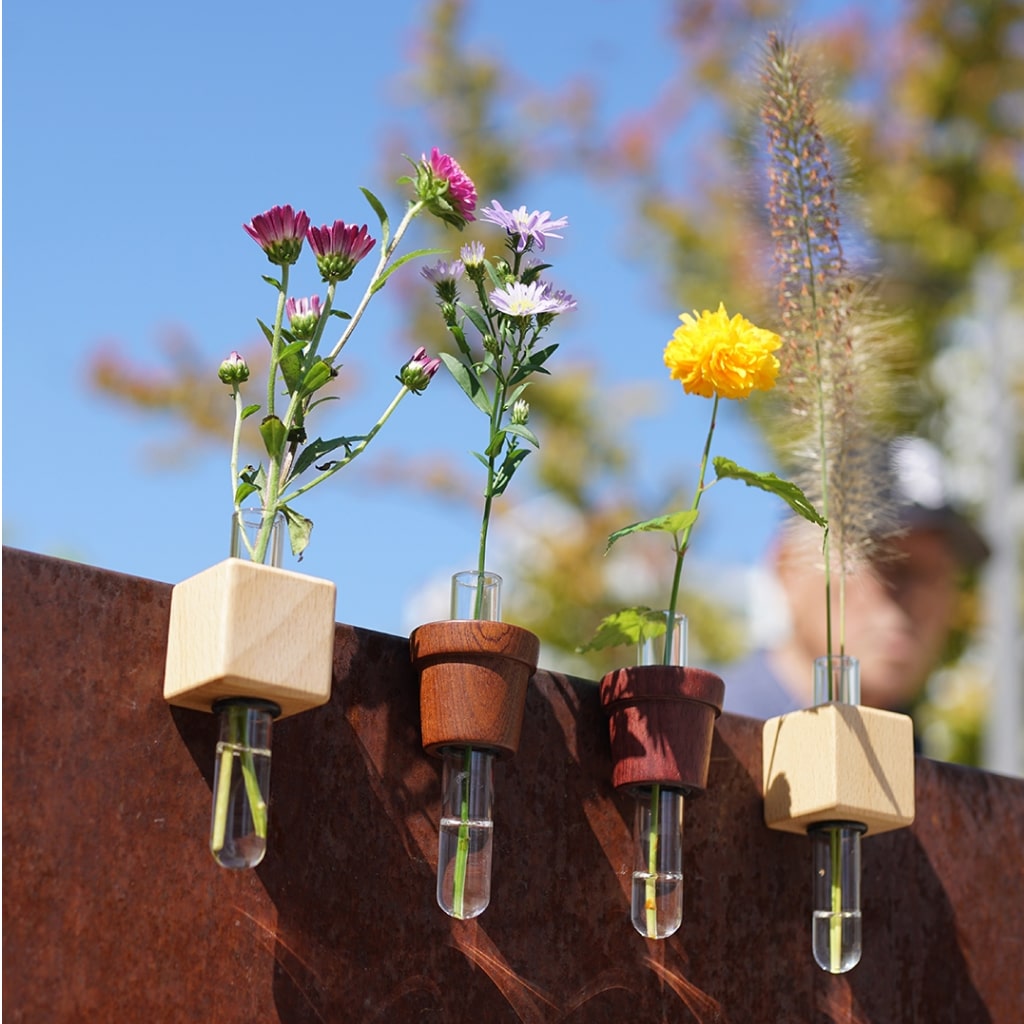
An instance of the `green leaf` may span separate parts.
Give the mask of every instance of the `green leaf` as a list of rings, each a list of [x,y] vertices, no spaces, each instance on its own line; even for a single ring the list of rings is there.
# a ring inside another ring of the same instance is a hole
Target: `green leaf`
[[[321,458],[341,447],[349,449],[351,445],[364,438],[355,435],[354,437],[339,437],[327,440],[319,438],[307,445],[297,458],[289,475],[289,479],[296,478]]]
[[[316,361],[306,374],[302,382],[302,392],[307,395],[311,394],[322,387],[332,379],[332,373],[331,368],[325,360],[321,359]]]
[[[603,619],[591,640],[577,649],[578,654],[619,646],[636,645],[646,640],[662,635],[666,628],[665,613],[645,607],[633,607],[616,612]]]
[[[292,553],[301,560],[302,553],[308,545],[313,524],[311,520],[298,514],[288,506],[279,506],[279,510],[284,514],[287,525]]]
[[[278,280],[267,275],[261,275],[263,280],[275,288],[276,290],[281,291],[282,289],[281,283]]]
[[[690,509],[667,514],[644,521],[635,523],[616,531],[609,536],[606,548],[606,552],[619,540],[625,537],[638,532],[666,532],[675,534],[696,522],[699,514],[697,510]]]
[[[258,404],[254,404],[247,406],[242,410],[240,418],[243,420],[257,412],[262,407]]]
[[[539,441],[533,433],[526,426],[518,424],[509,424],[505,429],[506,432],[519,436],[535,447],[539,448]]]
[[[257,317],[257,322],[269,344],[273,345],[273,330],[260,319]]]
[[[804,493],[796,484],[782,479],[772,473],[760,473],[749,470],[724,457],[714,457],[713,463],[718,479],[740,479],[748,485],[775,494],[784,500],[794,512],[810,522],[823,527],[827,527],[827,521],[816,509]]]
[[[268,416],[263,419],[260,425],[260,430],[267,452],[271,459],[279,459],[283,452],[287,437],[287,430],[278,416]]]
[[[475,373],[451,354],[442,352],[440,357],[458,384],[475,405],[487,415],[491,415],[491,400]]]
[[[385,284],[390,276],[400,267],[411,260],[423,256],[444,253],[448,250],[441,248],[429,248],[416,250],[405,254],[391,263],[375,282],[373,288],[373,293],[379,291]]]
[[[240,506],[249,495],[259,490],[251,481],[243,481],[237,488],[235,493],[234,502],[236,507]]]
[[[508,452],[502,464],[498,469],[495,475],[495,479],[490,492],[492,497],[503,494],[520,463],[524,460],[531,451],[526,448],[515,448]]]
[[[524,284],[529,284],[537,280],[543,271],[550,268],[553,265],[540,263],[529,267],[524,270],[521,275],[521,282]]]
[[[332,309],[329,314],[331,316],[335,316],[341,319],[346,320],[351,320],[351,314],[343,310],[337,309]]]
[[[384,235],[381,245],[386,248],[387,238],[389,235],[389,220],[387,212],[381,201],[368,189],[362,186],[361,190],[374,211],[377,217]]]
[[[558,347],[556,343],[544,349],[532,353],[528,359],[521,364],[509,378],[509,385],[516,385],[534,372],[549,373],[543,367],[544,362],[553,354]]]
[[[490,329],[485,319],[479,310],[475,307],[464,304],[460,302],[457,306],[473,324],[482,337],[490,333]]]

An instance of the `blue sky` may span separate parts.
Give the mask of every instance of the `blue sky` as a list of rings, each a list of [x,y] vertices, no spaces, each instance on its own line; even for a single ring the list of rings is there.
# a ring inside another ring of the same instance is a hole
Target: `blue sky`
[[[159,339],[168,331],[183,331],[215,368],[230,349],[252,346],[258,317],[270,319],[272,293],[259,277],[270,268],[240,225],[277,202],[306,208],[315,223],[373,220],[357,189],[364,184],[385,198],[395,219],[402,209],[390,182],[407,168],[396,151],[387,180],[380,177],[382,137],[402,129],[422,151],[445,140],[415,136],[422,114],[402,79],[427,3],[395,0],[386,5],[302,0],[288,4],[182,1],[168,5],[16,1],[5,5],[3,31],[3,542],[173,583],[225,557],[230,506],[227,451],[205,449],[175,468],[162,467],[151,452],[178,437],[173,423],[132,413],[90,393],[85,375],[90,353],[110,341],[137,360],[162,368]],[[680,312],[667,306],[646,268],[623,245],[630,224],[627,199],[566,176],[528,181],[520,194],[484,198],[569,216],[564,242],[549,243],[554,278],[577,297],[580,310],[558,326],[559,363],[590,362],[609,386],[633,380],[651,388],[652,415],[634,425],[643,482],[653,493],[675,474],[692,480],[709,409],[665,380],[660,354]],[[299,507],[317,523],[303,569],[338,583],[338,620],[402,635],[413,625],[405,604],[427,582],[473,564],[477,510],[369,485],[369,466],[356,463]],[[675,55],[664,36],[668,4],[570,0],[518,6],[512,31],[506,5],[476,3],[468,32],[475,45],[499,52],[531,89],[557,87],[600,66],[604,119],[645,107],[670,73]],[[407,400],[362,462],[385,458],[390,449],[427,459],[449,453],[468,467],[484,425],[452,383],[439,378],[423,398]],[[337,433],[365,429],[388,399],[407,345],[384,292],[350,344],[364,391],[341,413]],[[760,558],[775,518],[775,508],[743,489],[709,509],[694,548],[703,562],[742,566]],[[766,457],[742,416],[729,409],[719,429],[714,450],[760,469]],[[517,479],[509,493],[512,502],[526,498],[529,486]],[[535,30],[546,43],[528,43]]]

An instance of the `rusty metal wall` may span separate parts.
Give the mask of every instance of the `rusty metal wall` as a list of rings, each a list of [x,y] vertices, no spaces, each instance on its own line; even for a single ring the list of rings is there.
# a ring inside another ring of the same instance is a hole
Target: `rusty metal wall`
[[[627,918],[631,803],[611,790],[606,727],[593,683],[540,671],[531,686],[520,753],[496,769],[496,844],[492,905],[476,922],[451,922],[433,902],[439,767],[420,750],[416,686],[404,639],[338,625],[331,704],[282,722],[275,732],[270,853],[254,873],[218,870],[206,848],[215,737],[213,716],[167,707],[161,693],[170,586],[5,548],[3,628],[3,1008],[9,1022],[175,1021],[258,1022],[638,1022],[1019,1024],[1024,1015],[1024,782],[920,759],[917,765],[917,821],[913,827],[864,841],[864,957],[849,975],[833,978],[814,967],[809,950],[809,846],[804,838],[766,830],[760,817],[760,723],[726,714],[717,723],[707,795],[687,805],[685,923],[672,939],[657,944],[637,936]]]

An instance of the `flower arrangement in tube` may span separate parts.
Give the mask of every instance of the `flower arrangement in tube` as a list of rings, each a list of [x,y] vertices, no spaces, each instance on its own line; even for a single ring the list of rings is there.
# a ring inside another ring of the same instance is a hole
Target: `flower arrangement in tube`
[[[567,224],[567,218],[552,218],[548,212],[506,209],[496,200],[480,211],[480,218],[504,230],[505,252],[491,257],[481,241],[462,246],[459,259],[424,268],[423,274],[434,285],[442,317],[457,349],[440,357],[465,395],[487,420],[484,446],[473,454],[484,469],[483,503],[475,568],[453,576],[451,621],[421,625],[411,636],[412,658],[420,668],[422,729],[425,748],[442,757],[442,799],[437,886],[438,904],[453,918],[471,918],[483,912],[490,899],[492,832],[492,769],[495,756],[510,756],[517,747],[528,680],[536,666],[540,641],[526,630],[500,622],[500,577],[487,570],[488,535],[495,500],[504,494],[523,461],[539,443],[529,424],[528,389],[535,374],[547,374],[546,364],[558,347],[545,336],[558,317],[577,308],[575,299],[544,276],[550,265],[533,259]],[[471,665],[482,657],[489,667],[500,648],[504,679],[498,686],[490,669],[475,676]],[[477,701],[492,700],[497,708],[475,710]]]
[[[339,375],[339,360],[374,296],[403,264],[439,250],[423,249],[399,254],[399,246],[412,222],[425,211],[460,229],[475,218],[476,187],[454,159],[436,149],[412,163],[413,173],[398,179],[414,193],[394,229],[383,203],[368,189],[361,190],[379,225],[374,238],[367,225],[337,220],[316,227],[305,211],[281,204],[255,216],[243,226],[276,270],[263,277],[276,294],[271,318],[257,321],[268,345],[267,378],[258,388],[245,358],[233,351],[217,370],[220,380],[229,387],[234,410],[230,465],[232,513],[231,559],[178,585],[174,590],[164,693],[169,702],[218,712],[222,724],[215,774],[210,846],[215,859],[225,867],[252,867],[261,860],[266,850],[271,720],[324,703],[330,695],[335,585],[278,568],[285,531],[298,559],[309,543],[313,522],[296,507],[301,498],[362,455],[407,395],[423,393],[441,364],[421,347],[397,370],[397,390],[373,425],[359,433],[315,434],[311,424],[329,407],[326,388]],[[324,292],[294,295],[290,276],[308,242]],[[350,311],[340,304],[341,289],[376,251],[376,263]],[[258,413],[260,453],[247,462],[241,454],[244,422]],[[234,616],[226,628],[218,628],[217,619]],[[266,659],[267,644],[274,647],[274,656]]]
[[[636,930],[647,938],[660,939],[672,934],[682,921],[681,845],[684,793],[705,788],[713,718],[720,712],[724,688],[720,678],[702,670],[682,669],[678,672],[637,673],[625,670],[608,674],[602,682],[602,702],[609,714],[615,785],[632,790],[637,799],[634,835],[636,858],[632,890],[632,920]],[[778,495],[804,517],[823,523],[800,489],[771,473],[754,473],[723,457],[710,457],[720,400],[743,400],[754,392],[774,388],[780,364],[774,354],[782,342],[774,332],[758,327],[740,315],[730,317],[722,303],[716,311],[680,315],[681,323],[665,347],[663,358],[672,378],[681,382],[684,392],[711,400],[709,424],[700,457],[697,483],[690,506],[627,526],[610,535],[608,549],[624,538],[643,531],[669,534],[674,555],[671,589],[666,611],[637,606],[607,616],[584,651],[635,643],[640,666],[686,666],[685,616],[678,613],[682,570],[703,495],[714,481],[706,482],[709,464],[714,466],[717,480],[733,478]],[[706,751],[686,771],[681,767],[689,753],[656,764],[655,750],[644,750],[630,769],[617,761],[618,753],[645,747],[649,737],[652,747],[688,746]],[[662,688],[656,698],[662,710],[669,701],[678,704],[680,718],[669,725],[678,735],[657,736],[654,721],[646,721],[641,698],[654,699],[653,685]],[[623,736],[634,729],[643,735]]]

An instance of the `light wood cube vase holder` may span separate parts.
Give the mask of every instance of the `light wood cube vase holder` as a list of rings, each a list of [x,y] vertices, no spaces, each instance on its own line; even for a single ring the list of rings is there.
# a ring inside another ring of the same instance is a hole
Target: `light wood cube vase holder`
[[[908,826],[915,820],[913,726],[909,716],[863,706],[832,702],[769,719],[763,726],[764,823],[771,829],[803,834],[816,823],[847,822],[864,825],[866,836]]]

